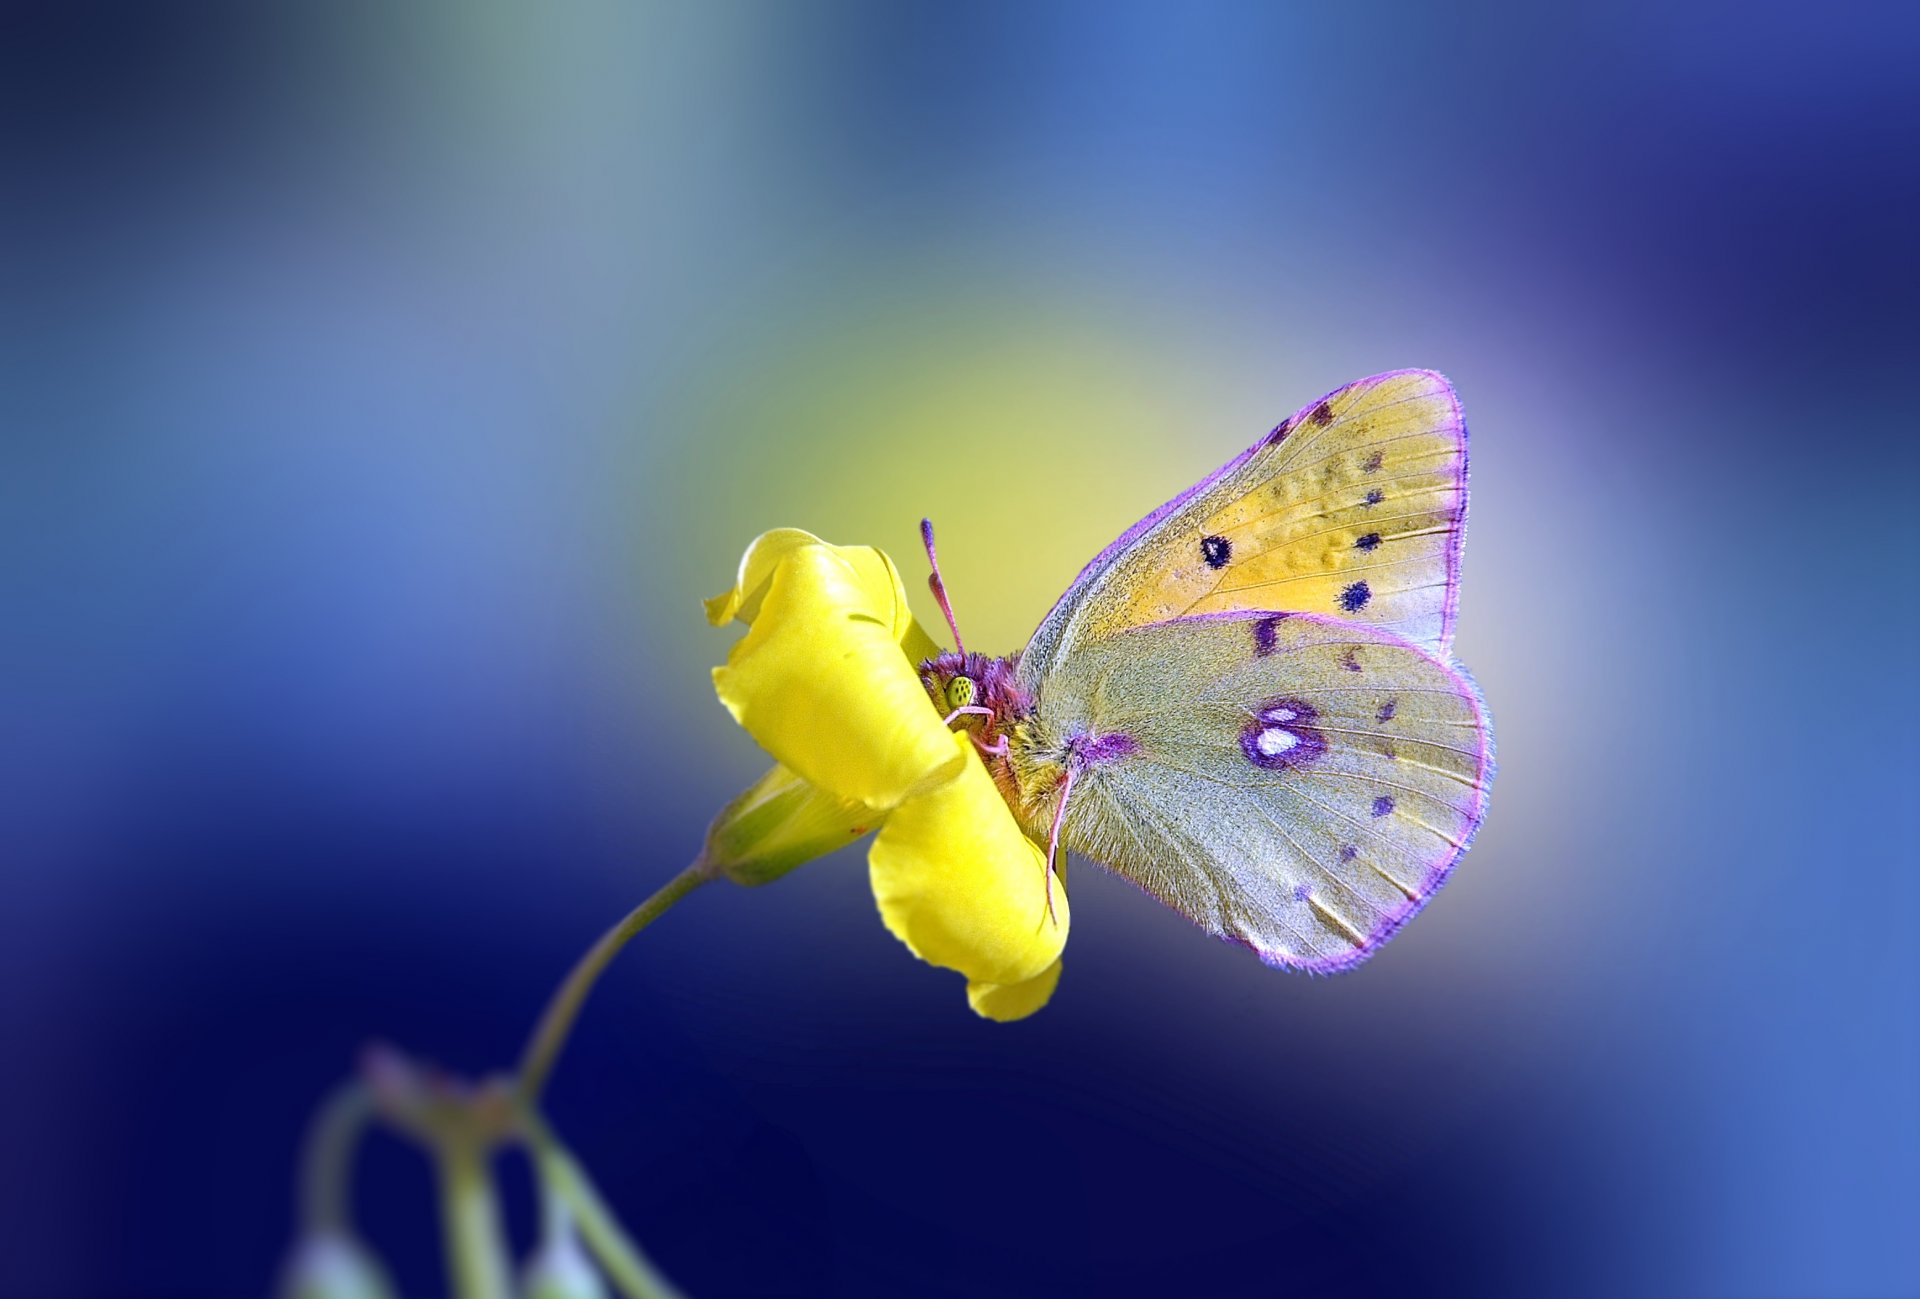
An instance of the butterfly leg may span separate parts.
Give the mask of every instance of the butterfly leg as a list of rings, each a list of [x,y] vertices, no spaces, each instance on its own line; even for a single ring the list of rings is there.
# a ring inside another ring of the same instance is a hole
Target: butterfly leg
[[[1049,845],[1044,867],[1046,874],[1046,901],[1048,918],[1057,922],[1050,893],[1059,849],[1059,838],[1069,795],[1077,774],[1077,768],[1068,765],[1051,826]]]
[[[955,709],[943,719],[943,726],[950,726],[955,719],[964,715],[980,715],[990,717],[994,716],[993,709],[975,705],[967,705]]]
[[[992,744],[988,744],[982,741],[979,736],[973,736],[976,746],[984,756],[1005,758],[1009,749],[1008,739],[1003,735]]]

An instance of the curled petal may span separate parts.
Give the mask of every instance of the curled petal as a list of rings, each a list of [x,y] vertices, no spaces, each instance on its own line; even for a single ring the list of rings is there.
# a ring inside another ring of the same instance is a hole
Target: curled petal
[[[782,560],[803,547],[828,545],[818,538],[800,529],[783,528],[767,531],[754,540],[742,555],[735,588],[705,601],[707,619],[716,627],[736,619],[750,625],[757,617],[774,572]]]
[[[950,748],[965,764],[957,778],[900,806],[880,830],[869,853],[870,878],[886,926],[923,960],[961,972],[974,983],[1019,985],[1042,974],[1058,960],[1070,925],[1065,890],[1052,888],[1053,914],[1048,915],[1046,854],[1021,831],[967,735],[951,735]]]
[[[909,610],[899,574],[887,556],[871,547],[833,547],[795,529],[769,531],[753,544],[742,561],[739,586],[708,603],[709,619],[737,618],[751,627],[713,676],[717,693],[739,723],[776,759],[804,780],[837,798],[883,811],[955,777],[963,759],[920,682],[916,665],[936,650]]]
[[[1025,1018],[1044,1006],[1052,995],[1061,975],[1062,961],[1058,959],[1035,977],[1013,984],[997,984],[974,981],[968,984],[968,998],[971,1008],[982,1017],[1001,1022],[1008,1022]]]

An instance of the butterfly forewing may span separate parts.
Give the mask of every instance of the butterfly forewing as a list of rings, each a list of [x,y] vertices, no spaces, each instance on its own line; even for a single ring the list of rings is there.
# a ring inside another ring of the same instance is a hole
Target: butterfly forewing
[[[1039,629],[1022,658],[1022,676],[1033,684],[1080,646],[1132,627],[1195,614],[1270,609],[1326,613],[1377,625],[1444,657],[1450,644],[1464,530],[1467,464],[1465,427],[1458,401],[1444,376],[1411,369],[1360,380],[1300,410],[1222,470],[1140,522],[1084,570]]]
[[[1482,818],[1491,771],[1487,721],[1475,690],[1456,670],[1391,632],[1328,616],[1239,613],[1186,618],[1134,628],[1079,647],[1045,681],[1037,712],[1043,738],[1102,755],[1083,771],[1070,796],[1063,833],[1066,845],[1132,880],[1209,931],[1251,946],[1269,963],[1323,970],[1340,969],[1363,958],[1418,910],[1444,879]]]

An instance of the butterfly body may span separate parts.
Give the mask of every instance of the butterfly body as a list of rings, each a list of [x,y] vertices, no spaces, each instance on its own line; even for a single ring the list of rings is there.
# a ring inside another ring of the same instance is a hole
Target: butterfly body
[[[938,707],[968,700],[953,720],[973,733],[1008,804],[1027,833],[1105,864],[1215,934],[1249,947],[1268,963],[1323,972],[1363,960],[1418,910],[1446,878],[1483,816],[1492,769],[1490,728],[1477,690],[1450,661],[1466,503],[1466,430],[1450,385],[1430,371],[1401,371],[1350,384],[1291,416],[1227,466],[1136,524],[1081,573],[1023,651],[1010,659],[951,653],[923,664],[922,680]]]

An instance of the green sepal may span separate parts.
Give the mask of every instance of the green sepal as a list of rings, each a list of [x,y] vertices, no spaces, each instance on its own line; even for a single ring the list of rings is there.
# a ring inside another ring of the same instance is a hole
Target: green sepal
[[[711,872],[743,885],[756,886],[772,882],[799,866],[853,842],[870,832],[885,815],[859,804],[838,799],[808,783],[783,766],[777,765],[724,808],[709,827],[703,858]]]

